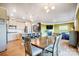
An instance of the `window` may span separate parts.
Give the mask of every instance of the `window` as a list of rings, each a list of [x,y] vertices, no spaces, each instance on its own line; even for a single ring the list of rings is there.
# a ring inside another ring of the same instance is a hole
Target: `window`
[[[60,33],[61,32],[68,32],[68,26],[66,25],[61,25],[63,26],[59,26]]]

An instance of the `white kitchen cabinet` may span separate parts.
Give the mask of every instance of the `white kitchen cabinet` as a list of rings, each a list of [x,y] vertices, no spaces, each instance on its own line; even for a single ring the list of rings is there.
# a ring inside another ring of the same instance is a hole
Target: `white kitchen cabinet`
[[[7,36],[6,33],[7,35],[6,30],[6,23],[4,22],[0,22],[0,52],[5,51],[5,50],[7,46]]]

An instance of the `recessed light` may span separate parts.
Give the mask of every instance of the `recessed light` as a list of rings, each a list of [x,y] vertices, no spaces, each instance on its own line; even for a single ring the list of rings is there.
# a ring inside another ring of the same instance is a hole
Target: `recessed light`
[[[52,6],[51,9],[54,10],[55,8],[55,6]]]
[[[30,19],[32,19],[32,15],[30,15]]]
[[[27,22],[25,24],[27,27]]]
[[[31,19],[29,20],[33,22],[33,19]]]
[[[12,13],[9,15],[12,17],[15,15]]]
[[[48,6],[44,6],[44,9],[47,10],[48,8]]]
[[[22,19],[25,19],[25,17],[22,17]]]
[[[50,10],[48,9],[46,10],[47,14]]]

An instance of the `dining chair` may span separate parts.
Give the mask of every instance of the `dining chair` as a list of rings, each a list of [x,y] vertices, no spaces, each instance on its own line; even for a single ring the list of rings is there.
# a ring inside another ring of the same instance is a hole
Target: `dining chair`
[[[60,45],[62,37],[61,33],[60,35],[59,35],[56,37],[56,41],[54,46],[53,55],[54,55],[58,56],[59,54]]]
[[[52,53],[52,57],[53,55],[53,51],[56,39],[56,36],[52,36],[54,37],[50,38],[54,40],[52,44],[50,44],[47,48],[46,46],[45,51]],[[49,37],[48,39],[50,39]]]
[[[42,49],[36,47],[32,45],[31,46],[31,42],[30,37],[27,37],[23,40],[26,40],[24,42],[25,50],[25,54],[29,54],[31,56],[36,56],[42,53]]]
[[[58,48],[59,40],[61,39],[60,35],[56,36],[54,38],[54,43],[45,48],[46,51],[52,53],[52,57],[53,56],[55,52],[55,55],[59,56],[58,55]]]

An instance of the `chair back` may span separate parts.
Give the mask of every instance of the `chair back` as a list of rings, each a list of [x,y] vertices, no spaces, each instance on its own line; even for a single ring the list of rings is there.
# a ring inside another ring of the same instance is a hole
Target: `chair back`
[[[58,56],[61,50],[61,43],[62,35],[60,35],[59,38],[58,46],[57,50]]]
[[[60,40],[61,42],[62,35],[58,35],[55,40],[54,49],[54,55],[57,55],[58,57],[58,51]]]
[[[28,53],[31,57],[32,55],[31,44],[31,42],[30,37],[26,37],[24,41],[25,51],[26,55]]]

